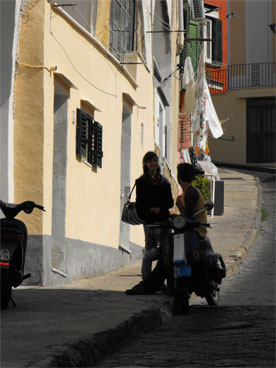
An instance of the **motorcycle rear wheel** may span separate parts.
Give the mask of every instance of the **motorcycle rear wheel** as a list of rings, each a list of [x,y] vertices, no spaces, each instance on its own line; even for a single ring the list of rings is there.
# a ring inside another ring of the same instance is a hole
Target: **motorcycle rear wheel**
[[[208,304],[209,305],[218,305],[219,303],[219,290],[218,292],[217,288],[213,288],[211,292],[205,297]]]
[[[7,309],[9,301],[11,300],[12,289],[10,279],[9,270],[1,270],[0,276],[1,280],[1,308],[2,310]]]
[[[182,315],[189,314],[189,278],[187,277],[181,277],[177,279],[176,278],[175,283],[174,301],[173,304],[173,315]]]

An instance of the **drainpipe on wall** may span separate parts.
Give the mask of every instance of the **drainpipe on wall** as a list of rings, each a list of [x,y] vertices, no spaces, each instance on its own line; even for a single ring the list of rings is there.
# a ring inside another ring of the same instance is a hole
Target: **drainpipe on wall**
[[[183,11],[183,0],[179,0],[179,4],[180,20],[180,26],[179,26],[182,31],[184,30],[184,26]],[[179,37],[179,43],[183,48],[184,44],[184,33],[182,32],[180,32]]]
[[[8,131],[8,153],[7,151],[8,159],[8,170],[7,174],[8,178],[8,189],[7,187],[8,195],[8,202],[14,202],[14,141],[14,121],[13,117],[14,101],[14,85],[15,75],[17,70],[16,65],[17,61],[18,47],[19,32],[21,19],[21,11],[23,4],[23,0],[15,0],[14,25],[13,43],[12,54],[12,62],[11,85],[11,91],[9,101]]]

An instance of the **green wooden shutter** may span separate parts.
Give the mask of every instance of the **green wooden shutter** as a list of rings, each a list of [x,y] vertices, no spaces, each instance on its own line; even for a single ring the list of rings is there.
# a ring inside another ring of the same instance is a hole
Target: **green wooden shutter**
[[[213,22],[213,32],[212,37],[214,38],[212,52],[212,63],[216,65],[222,65],[222,20],[218,19],[214,19]]]
[[[194,71],[196,72],[200,54],[200,43],[199,39],[194,41],[184,41],[187,42],[187,57],[189,56],[191,59]],[[187,37],[188,39],[193,38],[200,38],[200,25],[198,22],[192,21],[190,19],[189,23]]]
[[[82,156],[86,157],[87,134],[87,117],[90,116],[83,111],[84,110],[78,109],[77,110],[77,121],[76,140],[76,153],[78,156]]]
[[[200,41],[198,40],[191,41],[188,40],[184,41],[184,47],[180,55],[180,65],[182,69],[181,68],[180,73],[181,78],[183,76],[185,61],[187,57],[190,57],[194,71],[196,74],[200,53]],[[195,21],[189,20],[189,13],[185,11],[185,22],[188,26],[187,27],[186,39],[199,39],[200,37],[200,25],[199,23]],[[185,87],[182,83],[182,89],[185,89]]]

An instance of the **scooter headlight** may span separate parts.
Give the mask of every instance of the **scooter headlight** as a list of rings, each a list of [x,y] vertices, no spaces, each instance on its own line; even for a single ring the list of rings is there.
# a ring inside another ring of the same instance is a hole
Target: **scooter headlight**
[[[177,229],[181,229],[185,227],[186,222],[184,217],[182,216],[176,216],[173,220],[173,226]]]

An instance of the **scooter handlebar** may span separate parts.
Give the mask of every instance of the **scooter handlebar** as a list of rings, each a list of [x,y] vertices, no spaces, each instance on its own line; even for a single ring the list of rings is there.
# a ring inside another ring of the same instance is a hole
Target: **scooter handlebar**
[[[46,212],[46,211],[43,206],[35,204],[35,207],[45,212]]]
[[[192,219],[184,218],[183,216],[179,215],[173,215],[169,220],[161,222],[157,222],[149,224],[148,225],[149,227],[154,228],[161,228],[176,229],[180,230],[186,228],[193,228],[201,226],[206,227],[210,227],[210,224],[206,223],[201,223],[200,221]],[[180,218],[183,221],[179,221]]]
[[[39,210],[45,211],[43,206],[39,205],[32,201],[25,201],[19,204],[7,203],[4,202],[0,200],[0,207],[7,219],[12,219],[16,217],[21,211],[23,211],[28,214],[32,213],[33,209],[36,208],[41,209]]]

